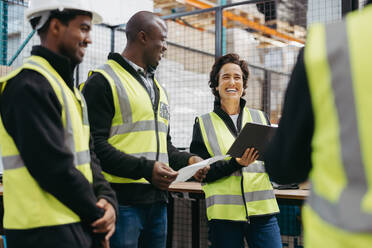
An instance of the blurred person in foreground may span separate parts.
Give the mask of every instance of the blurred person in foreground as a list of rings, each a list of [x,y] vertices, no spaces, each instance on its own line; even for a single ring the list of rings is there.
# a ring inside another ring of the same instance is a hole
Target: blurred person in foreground
[[[284,183],[303,182],[309,178],[312,184],[311,193],[303,209],[304,237],[305,247],[372,247],[372,139],[371,123],[372,95],[372,64],[370,56],[372,52],[372,31],[370,27],[372,20],[372,6],[368,5],[365,9],[348,14],[345,19],[337,23],[325,25],[315,24],[309,30],[305,49],[301,50],[287,89],[283,111],[278,130],[268,150],[265,163],[268,173],[275,182]]]

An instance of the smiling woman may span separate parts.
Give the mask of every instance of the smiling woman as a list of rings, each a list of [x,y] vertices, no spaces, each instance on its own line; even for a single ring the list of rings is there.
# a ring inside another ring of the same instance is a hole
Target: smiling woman
[[[232,63],[228,63],[223,65],[220,71],[218,78],[218,85],[215,90],[218,91],[221,103],[221,108],[230,115],[239,114],[239,106],[240,98],[243,93],[243,80],[242,71],[239,65]]]
[[[242,157],[217,162],[212,165],[206,177],[206,183],[202,186],[206,197],[207,214],[210,230],[212,247],[226,247],[239,248],[244,246],[244,237],[250,247],[281,247],[280,232],[275,214],[279,211],[270,181],[266,173],[262,162],[256,160],[259,154],[253,149],[247,148]],[[245,102],[242,98],[247,87],[249,72],[246,61],[240,59],[237,54],[228,54],[217,59],[210,74],[209,85],[215,97],[214,111],[196,118],[194,126],[192,142],[189,150],[205,159],[219,155],[225,155],[244,125],[249,122],[253,122],[268,125],[269,121],[263,112],[245,107]]]
[[[211,70],[210,75],[209,85],[212,90],[212,93],[217,97],[219,97],[218,90],[217,86],[218,87],[220,80],[225,73],[226,75],[226,71],[229,72],[231,68],[231,66],[236,65],[233,70],[234,73],[235,71],[236,76],[240,76],[240,80],[242,81],[242,85],[244,90],[247,88],[247,85],[249,74],[248,66],[245,60],[240,60],[239,56],[236,54],[231,53],[226,55],[219,58],[215,63],[212,68],[212,72]],[[230,67],[223,70],[222,70],[227,64],[233,64],[229,66]],[[244,97],[245,93],[243,90],[243,92],[242,97],[243,95]]]

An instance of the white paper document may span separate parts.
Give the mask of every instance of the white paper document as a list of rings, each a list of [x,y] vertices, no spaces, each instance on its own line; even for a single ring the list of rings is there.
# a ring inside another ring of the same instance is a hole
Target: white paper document
[[[172,184],[178,182],[184,182],[193,176],[198,170],[203,168],[217,161],[225,159],[227,157],[229,157],[229,155],[219,155],[221,156],[216,156],[202,161],[185,167],[177,171],[179,173],[176,179]]]

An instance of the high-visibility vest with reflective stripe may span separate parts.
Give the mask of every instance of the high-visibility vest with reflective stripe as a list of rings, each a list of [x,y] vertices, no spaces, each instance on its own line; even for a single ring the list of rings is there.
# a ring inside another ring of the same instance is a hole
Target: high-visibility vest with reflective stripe
[[[279,212],[278,206],[276,200],[271,183],[265,169],[262,161],[255,161],[254,163],[228,176],[211,183],[204,184],[202,188],[205,194],[208,220],[217,219],[239,221],[247,221],[247,216],[257,216],[271,214]],[[221,155],[225,155],[235,140],[236,138],[231,132],[221,118],[216,113],[212,112],[198,118],[204,143],[211,157]],[[249,122],[264,124],[269,124],[261,111],[245,108],[244,107],[242,119],[242,126]],[[243,193],[242,190],[242,179],[243,181]]]
[[[108,142],[117,149],[127,154],[137,157],[145,157],[146,159],[159,161],[168,165],[167,140],[169,113],[168,99],[165,91],[155,79],[155,83],[159,90],[160,96],[156,114],[150,97],[144,86],[119,64],[113,60],[108,60],[103,66],[93,71],[103,75],[110,85],[112,92],[115,113],[112,122]],[[112,183],[149,183],[146,179],[142,178],[137,180],[116,176],[103,171],[103,173],[106,179]]]
[[[2,120],[0,118],[0,148],[4,170],[3,175],[4,197],[4,227],[7,229],[27,229],[40,227],[60,225],[80,222],[80,218],[71,210],[49,193],[43,190],[30,174],[20,155],[18,150],[13,140],[4,128]],[[61,77],[49,63],[41,57],[35,56],[31,56],[22,66],[5,77],[0,79],[1,91],[1,95],[4,90],[8,81],[14,77],[21,71],[25,69],[33,70],[39,73],[48,80],[56,95],[62,107],[62,112],[61,116],[65,133],[65,143],[68,149],[74,156],[74,164],[79,171],[83,174],[90,183],[92,183],[92,172],[90,166],[89,137],[89,126],[86,105],[82,96],[76,88],[73,93]],[[54,166],[54,163],[48,166]]]
[[[319,247],[320,241],[323,247],[371,247],[372,243],[372,136],[371,128],[372,118],[372,90],[371,77],[372,31],[370,27],[372,20],[372,5],[357,13],[352,13],[346,17],[345,21],[325,26],[321,25],[314,25],[310,30],[304,56],[314,116],[314,132],[312,142],[312,162],[313,166],[310,176],[312,183],[312,192],[304,209],[305,241],[308,247]]]

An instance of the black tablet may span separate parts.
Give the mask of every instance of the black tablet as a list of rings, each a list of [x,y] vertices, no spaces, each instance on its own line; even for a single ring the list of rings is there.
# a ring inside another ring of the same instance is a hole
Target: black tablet
[[[247,123],[241,131],[237,138],[230,148],[227,153],[233,157],[240,158],[243,154],[246,149],[252,147],[259,151],[259,156],[258,160],[264,160],[264,152],[266,147],[270,141],[276,131],[277,127],[269,126],[260,124],[252,123]]]

